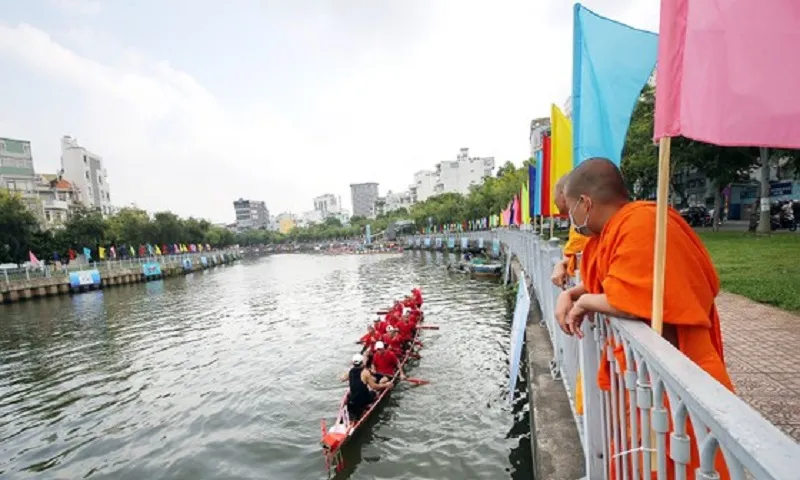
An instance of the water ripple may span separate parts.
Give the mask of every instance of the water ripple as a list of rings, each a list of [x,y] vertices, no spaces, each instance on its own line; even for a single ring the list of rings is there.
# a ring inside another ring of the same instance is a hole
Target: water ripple
[[[345,370],[356,339],[377,310],[415,286],[423,287],[428,321],[442,328],[423,332],[422,361],[412,363],[413,375],[433,382],[423,387],[400,386],[361,436],[345,451],[347,467],[342,478],[531,478],[527,404],[524,383],[510,408],[505,399],[508,365],[509,318],[498,284],[445,273],[445,255],[414,252],[402,255],[329,257],[323,256],[278,255],[168,280],[0,307],[0,474],[3,478],[218,479],[323,479],[323,462],[319,448],[319,418],[332,416],[345,386],[336,379]]]

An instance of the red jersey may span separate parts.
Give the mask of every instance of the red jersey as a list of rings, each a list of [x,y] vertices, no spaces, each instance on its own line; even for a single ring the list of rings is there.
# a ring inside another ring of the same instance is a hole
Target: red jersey
[[[366,347],[372,347],[375,342],[379,340],[380,336],[378,333],[368,332],[358,341]]]
[[[400,362],[395,354],[390,350],[376,350],[372,358],[373,358],[373,364],[377,373],[388,376],[393,376]]]
[[[392,350],[396,354],[402,354],[402,345],[403,341],[400,335],[392,335],[387,333],[383,336],[382,340],[386,346],[387,349]]]
[[[418,308],[422,306],[423,302],[422,294],[420,289],[414,289],[412,290],[412,294],[414,297],[415,301]]]
[[[411,324],[406,320],[398,322],[397,327],[399,331],[399,336],[402,341],[408,341],[412,340],[413,336],[412,332],[413,328]]]
[[[384,320],[379,322],[375,323],[375,327],[374,327],[377,334],[381,336],[385,334],[388,323]]]

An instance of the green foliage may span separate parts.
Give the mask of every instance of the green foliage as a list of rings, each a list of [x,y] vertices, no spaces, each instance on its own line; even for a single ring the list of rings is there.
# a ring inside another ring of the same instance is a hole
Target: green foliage
[[[139,245],[188,244],[210,244],[217,247],[229,246],[236,242],[236,236],[228,229],[212,225],[209,221],[193,218],[183,219],[170,212],[160,212],[151,217],[143,210],[131,207],[123,208],[116,214],[105,218],[96,210],[79,207],[73,210],[63,229],[55,230],[42,230],[33,215],[20,198],[0,189],[0,263],[12,262],[21,263],[27,261],[29,249],[41,259],[50,258],[55,251],[64,256],[69,248],[79,252],[85,247],[93,250],[99,246],[122,245],[132,245],[137,249]]]
[[[722,288],[727,291],[745,296],[755,301],[770,304],[786,310],[800,312],[800,298],[797,294],[800,290],[800,263],[794,260],[800,247],[800,236],[793,234],[778,234],[766,236],[734,232],[719,232],[717,233],[700,233],[701,237],[713,259],[721,280]]]
[[[440,225],[454,223],[461,223],[467,220],[483,218],[498,213],[506,207],[516,194],[520,193],[521,187],[527,178],[527,167],[531,160],[524,162],[522,167],[517,167],[511,162],[506,162],[498,171],[497,176],[486,178],[482,184],[472,186],[467,196],[456,193],[447,193],[431,197],[425,201],[415,204],[411,207],[410,214],[418,229],[434,225]]]
[[[20,263],[26,261],[28,256],[28,251],[34,240],[34,236],[38,230],[38,225],[35,217],[22,201],[20,197],[5,190],[0,190],[0,263]]]

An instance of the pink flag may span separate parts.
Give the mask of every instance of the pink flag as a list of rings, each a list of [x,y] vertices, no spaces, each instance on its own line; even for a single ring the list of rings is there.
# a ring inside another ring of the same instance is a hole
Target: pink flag
[[[40,265],[40,263],[36,256],[29,250],[29,260],[32,266],[37,267],[41,266]]]
[[[110,249],[110,254],[112,259],[116,258],[116,251],[114,246],[111,246]]]
[[[704,142],[730,146],[756,146],[800,148],[800,97],[797,93],[797,86],[800,81],[800,57],[796,51],[800,42],[800,6],[796,0],[770,0],[759,2],[739,0],[663,0],[661,10],[656,85],[655,138],[680,135]]]

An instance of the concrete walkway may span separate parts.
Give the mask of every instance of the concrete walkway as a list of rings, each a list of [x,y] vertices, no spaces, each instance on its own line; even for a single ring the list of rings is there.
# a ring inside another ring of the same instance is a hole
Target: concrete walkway
[[[726,363],[738,395],[789,436],[800,442],[800,316],[769,306],[757,303],[741,296],[723,292],[716,299],[721,318]]]

